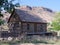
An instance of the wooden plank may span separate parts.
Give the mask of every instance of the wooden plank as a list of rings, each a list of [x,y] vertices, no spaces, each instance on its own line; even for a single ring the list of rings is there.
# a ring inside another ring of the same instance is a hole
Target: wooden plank
[[[34,23],[34,33],[38,32],[37,31],[37,25],[38,24]]]
[[[21,22],[21,30],[23,30],[23,22]]]

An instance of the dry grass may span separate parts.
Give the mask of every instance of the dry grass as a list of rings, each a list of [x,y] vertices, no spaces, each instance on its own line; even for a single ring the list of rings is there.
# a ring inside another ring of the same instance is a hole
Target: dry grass
[[[60,38],[52,37],[42,37],[36,38],[39,36],[34,37],[36,36],[32,37],[34,36],[26,38],[25,38],[20,41],[20,40],[6,41],[8,42],[2,41],[0,41],[0,45],[60,45]]]

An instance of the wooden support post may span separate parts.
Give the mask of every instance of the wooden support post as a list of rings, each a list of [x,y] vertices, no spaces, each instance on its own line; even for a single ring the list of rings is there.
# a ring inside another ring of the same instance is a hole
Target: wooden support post
[[[37,25],[38,24],[34,23],[34,31],[36,34],[37,30]]]
[[[21,22],[21,32],[23,32],[23,22]]]

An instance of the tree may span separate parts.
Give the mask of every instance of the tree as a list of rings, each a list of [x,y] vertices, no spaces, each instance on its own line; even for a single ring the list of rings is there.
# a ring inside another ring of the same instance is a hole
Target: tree
[[[0,25],[4,24],[4,21],[0,19]]]
[[[11,1],[5,0],[0,0],[0,17],[4,17],[3,16],[1,13],[2,9],[3,10],[2,8],[4,8],[4,10],[5,10],[10,13],[13,11],[14,7],[16,7],[20,6],[18,2],[16,4],[12,4],[14,3],[12,2],[16,0],[9,0]],[[3,24],[3,22],[0,18],[0,24]]]
[[[5,0],[0,0],[0,16],[2,16],[1,12],[3,7],[4,9],[5,10],[10,13],[12,12],[15,6],[20,6],[18,2],[16,4],[12,4],[14,3],[12,2],[16,0],[9,0],[11,1]]]
[[[15,4],[12,3],[16,0],[9,0],[11,1],[5,0],[0,0],[0,13],[2,10],[1,8],[5,8],[3,9],[5,10],[10,13],[11,13],[14,7],[16,6],[20,6],[18,2]]]
[[[52,21],[52,26],[53,28],[51,29],[56,30],[58,30],[59,32],[60,28],[60,12],[56,14],[54,21]]]

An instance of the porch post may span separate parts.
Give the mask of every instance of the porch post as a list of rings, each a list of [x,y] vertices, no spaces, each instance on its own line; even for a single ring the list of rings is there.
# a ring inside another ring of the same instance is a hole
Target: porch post
[[[34,23],[34,33],[37,33],[37,25],[38,24]]]
[[[21,21],[21,32],[23,29],[23,23]]]

